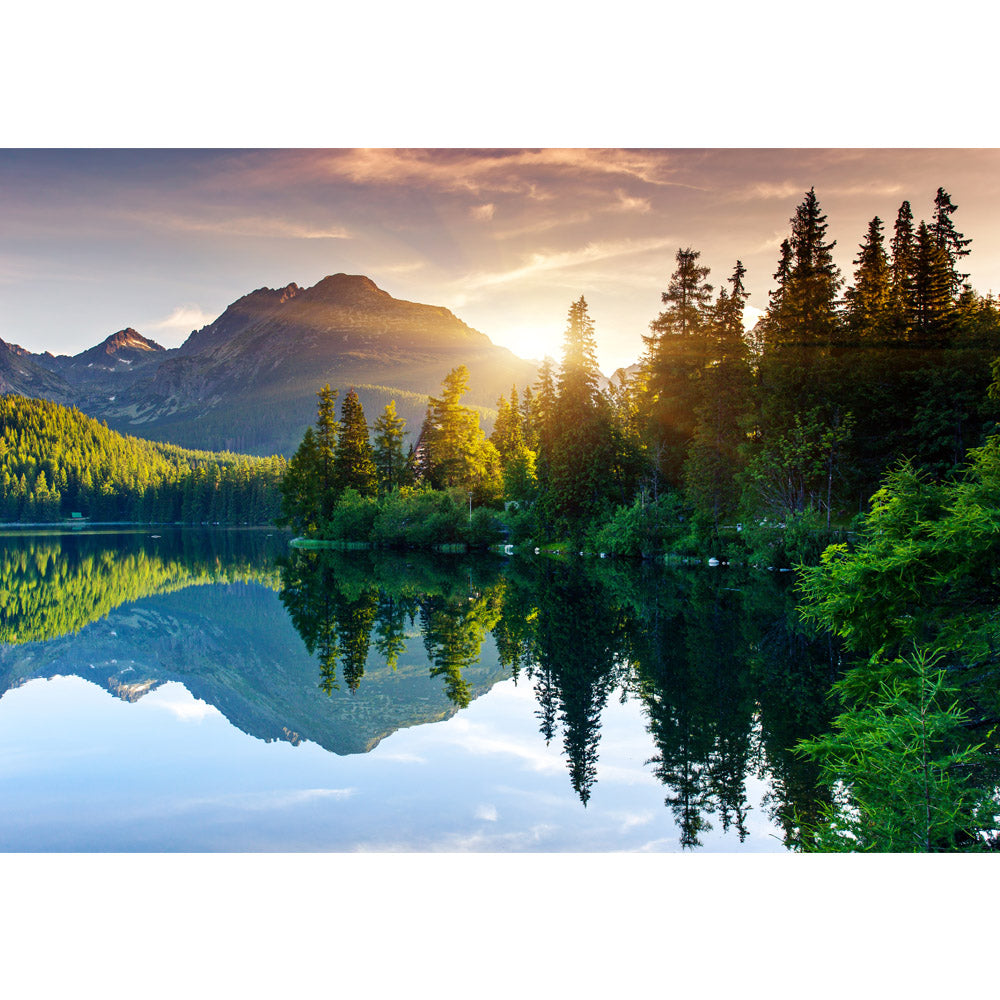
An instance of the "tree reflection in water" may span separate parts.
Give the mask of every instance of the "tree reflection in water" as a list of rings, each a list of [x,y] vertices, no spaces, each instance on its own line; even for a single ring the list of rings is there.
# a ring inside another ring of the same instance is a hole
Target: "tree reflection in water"
[[[320,662],[320,684],[328,694],[337,688],[337,672],[352,693],[362,682],[366,660],[373,649],[393,669],[415,625],[427,656],[429,676],[441,678],[448,699],[463,709],[473,697],[464,672],[480,658],[487,634],[492,634],[501,662],[516,682],[532,684],[540,735],[548,745],[560,735],[571,786],[586,806],[597,783],[602,715],[610,697],[639,701],[655,750],[646,764],[662,783],[684,847],[697,847],[716,821],[742,841],[748,836],[748,779],[768,778],[765,807],[791,838],[794,815],[813,816],[818,806],[814,769],[790,752],[798,740],[828,729],[833,709],[825,695],[840,669],[839,653],[829,641],[812,636],[799,624],[786,580],[734,570],[673,569],[585,560],[567,561],[439,557],[422,554],[295,551],[281,563],[281,597],[309,650]]]

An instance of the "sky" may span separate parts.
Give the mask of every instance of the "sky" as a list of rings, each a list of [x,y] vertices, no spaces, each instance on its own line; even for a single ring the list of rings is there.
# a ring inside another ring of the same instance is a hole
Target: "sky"
[[[78,353],[128,325],[166,347],[178,347],[191,332],[212,321],[235,299],[256,288],[296,282],[305,288],[336,272],[366,275],[394,297],[448,307],[466,323],[525,358],[560,357],[568,307],[583,295],[596,327],[599,363],[606,374],[637,360],[681,247],[697,249],[717,291],[740,258],[746,267],[750,319],[766,306],[780,243],[789,234],[789,221],[808,188],[815,187],[845,279],[872,216],[883,219],[888,241],[900,202],[909,199],[916,219],[931,217],[936,189],[944,186],[958,207],[954,225],[973,241],[966,267],[978,292],[1000,292],[1000,149],[519,148],[515,149],[0,149],[0,338],[35,352]]]

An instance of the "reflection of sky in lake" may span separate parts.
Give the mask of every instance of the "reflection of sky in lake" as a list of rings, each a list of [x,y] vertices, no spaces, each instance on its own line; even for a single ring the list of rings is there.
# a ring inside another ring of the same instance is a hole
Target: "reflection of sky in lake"
[[[527,681],[504,681],[448,721],[396,731],[366,755],[337,756],[313,744],[268,743],[239,732],[217,709],[193,698],[180,683],[170,682],[130,704],[75,676],[31,681],[0,699],[0,848],[7,850],[76,851],[323,851],[387,850],[392,851],[678,851],[678,836],[663,788],[646,762],[656,753],[638,702],[610,699],[603,712],[597,782],[585,809],[570,785],[558,735],[548,747],[538,733],[537,704]],[[749,777],[749,836],[743,845],[712,816],[713,829],[702,833],[703,851],[781,851],[781,840],[759,803],[766,783]]]

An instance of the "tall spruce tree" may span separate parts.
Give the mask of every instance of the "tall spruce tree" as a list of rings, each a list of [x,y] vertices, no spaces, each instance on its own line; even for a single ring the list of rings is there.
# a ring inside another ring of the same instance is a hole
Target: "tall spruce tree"
[[[853,263],[855,264],[854,283],[845,294],[847,310],[847,325],[854,340],[883,341],[889,332],[891,323],[891,274],[888,259],[885,251],[881,220],[876,216],[870,221],[866,236]]]
[[[321,520],[328,520],[332,513],[338,494],[334,465],[339,429],[335,406],[338,393],[327,384],[317,393],[318,403],[315,438],[318,469],[318,513]]]
[[[397,415],[395,400],[391,400],[385,407],[382,414],[374,424],[374,438],[373,457],[378,478],[379,490],[383,495],[404,484],[407,477],[407,458],[403,450],[403,443],[405,420]]]
[[[932,223],[928,227],[938,247],[944,250],[949,260],[951,275],[950,293],[953,298],[958,297],[970,274],[957,272],[957,264],[960,258],[970,254],[968,247],[972,241],[956,231],[951,217],[958,207],[951,202],[950,196],[943,188],[938,187],[935,199],[935,211]]]
[[[954,317],[954,303],[952,292],[954,285],[954,272],[946,249],[926,223],[921,222],[917,232],[915,247],[913,288],[915,325],[919,337],[925,341],[939,342],[948,337]]]
[[[649,454],[655,465],[657,477],[676,487],[680,481],[683,461],[694,432],[695,414],[700,395],[699,378],[707,363],[707,330],[711,307],[712,286],[706,281],[710,268],[697,264],[701,253],[684,247],[676,252],[676,267],[667,290],[660,296],[665,308],[650,325],[650,334],[643,337],[646,349],[642,362],[642,377],[645,387],[644,411],[648,422]]]
[[[597,386],[600,374],[596,359],[596,337],[586,300],[582,297],[570,305],[564,337],[563,363],[560,369],[552,425],[552,445],[546,460],[546,476],[543,509],[557,530],[568,533],[575,538],[581,533],[586,522],[596,511],[607,485],[602,477],[607,465],[607,435],[599,407]]]
[[[723,518],[735,514],[739,496],[736,478],[742,462],[741,449],[744,443],[751,406],[752,375],[742,320],[745,302],[748,296],[743,284],[746,271],[741,261],[737,261],[729,281],[732,290],[720,289],[710,327],[711,360],[704,374],[704,388],[697,410],[693,440],[684,467],[684,481],[687,494],[699,512],[717,526]]]
[[[422,436],[426,453],[427,475],[433,488],[459,488],[473,493],[478,502],[495,500],[500,488],[499,459],[495,448],[482,431],[476,411],[460,403],[469,386],[469,373],[465,365],[460,365],[445,375],[440,396],[430,398]]]
[[[351,387],[342,404],[339,436],[334,459],[334,478],[338,491],[352,488],[363,496],[372,496],[376,491],[377,475],[364,412],[356,391]]]
[[[821,211],[815,190],[810,188],[792,220],[791,244],[792,265],[782,293],[780,306],[782,339],[792,343],[815,344],[832,343],[838,339],[839,323],[837,297],[842,281],[839,269],[833,262],[832,251],[837,241],[826,242],[827,218]]]
[[[913,285],[915,265],[915,240],[912,211],[909,201],[903,201],[898,211],[891,246],[891,265],[890,280],[892,337],[898,341],[908,340],[915,325],[913,299]]]

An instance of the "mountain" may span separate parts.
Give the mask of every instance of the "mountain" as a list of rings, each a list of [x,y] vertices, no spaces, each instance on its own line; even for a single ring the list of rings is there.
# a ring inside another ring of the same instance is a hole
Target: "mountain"
[[[419,636],[408,636],[394,671],[372,649],[360,687],[354,693],[344,686],[328,695],[321,690],[319,666],[302,644],[275,593],[254,583],[195,587],[125,605],[71,636],[13,646],[0,645],[0,697],[33,679],[75,675],[103,687],[122,700],[134,702],[168,681],[180,682],[196,698],[216,707],[236,728],[261,740],[310,741],[338,755],[367,753],[394,731],[451,718],[459,708],[448,699],[443,678],[435,677]],[[474,699],[510,675],[501,664],[492,641],[487,641],[481,659],[463,672]]]
[[[37,360],[37,356],[32,355],[23,348],[0,340],[0,394],[10,393],[35,398],[41,398],[64,404],[70,402],[74,395],[74,390],[63,378]]]
[[[165,350],[129,328],[72,358],[33,355],[31,361],[73,386],[73,404],[120,431],[198,449],[291,454],[315,416],[317,391],[327,382],[342,395],[355,387],[371,424],[389,400],[395,399],[412,441],[418,435],[429,395],[437,393],[447,372],[462,363],[470,370],[470,388],[465,404],[480,407],[488,418],[500,395],[534,382],[538,369],[459,320],[449,309],[394,298],[365,276],[339,273],[304,289],[293,283],[277,289],[260,288],[234,301],[214,322],[193,333],[179,349]]]
[[[48,364],[71,382],[86,382],[99,372],[121,374],[136,365],[142,365],[166,353],[165,348],[153,341],[142,336],[130,327],[112,334],[100,344],[71,357],[46,355],[34,356],[38,363],[45,364],[45,358],[51,359]]]

